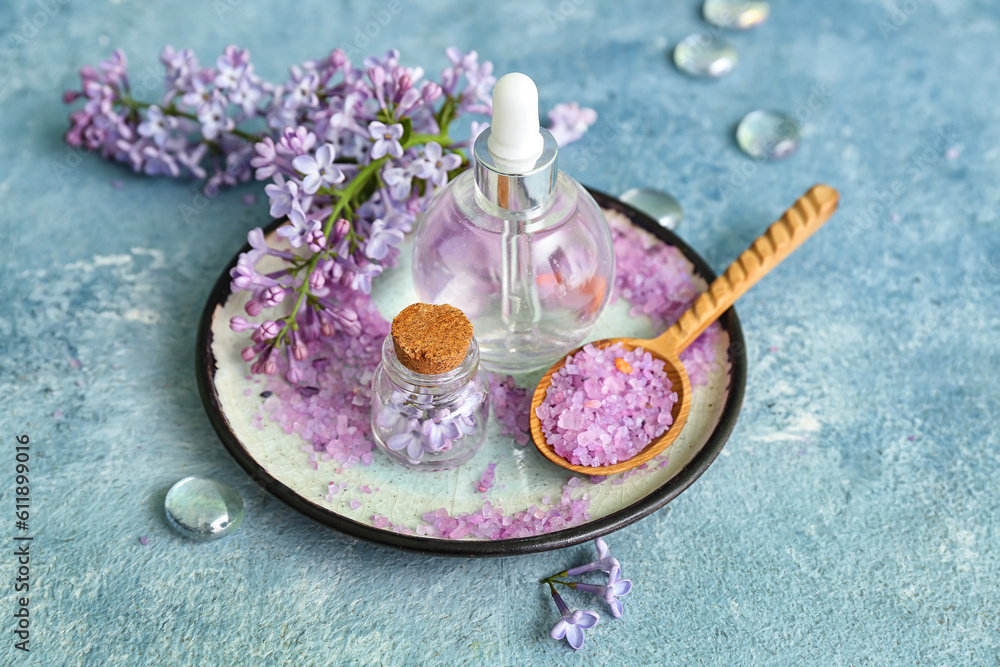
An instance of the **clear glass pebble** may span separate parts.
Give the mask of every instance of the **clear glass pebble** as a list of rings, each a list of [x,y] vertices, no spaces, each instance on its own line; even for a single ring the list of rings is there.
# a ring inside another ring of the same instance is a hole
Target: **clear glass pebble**
[[[679,225],[683,218],[683,210],[679,202],[671,195],[661,190],[653,188],[634,188],[627,191],[620,196],[621,200],[653,218],[666,229],[673,230]]]
[[[170,525],[184,536],[196,540],[211,540],[223,537],[237,530],[245,517],[245,503],[240,493],[230,485],[203,477],[191,476],[180,480],[168,491],[165,501],[165,512]]]
[[[780,160],[790,155],[798,149],[801,139],[801,130],[794,118],[777,112],[758,110],[746,115],[738,126],[736,136],[739,147],[752,158],[762,160]]]
[[[703,17],[709,23],[723,28],[743,30],[749,29],[763,24],[769,16],[769,3],[761,0],[705,0],[703,7]]]
[[[679,70],[693,76],[721,77],[731,72],[738,62],[738,55],[734,47],[722,38],[706,33],[698,33],[689,36],[680,42],[674,49],[674,61]]]

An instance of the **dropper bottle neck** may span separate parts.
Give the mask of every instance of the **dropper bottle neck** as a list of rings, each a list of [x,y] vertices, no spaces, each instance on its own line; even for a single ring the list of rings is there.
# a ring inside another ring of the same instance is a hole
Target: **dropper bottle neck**
[[[473,172],[478,198],[490,214],[503,218],[530,219],[547,210],[555,198],[558,172],[558,145],[553,135],[543,128],[538,129],[542,140],[542,151],[536,160],[526,166],[522,163],[516,163],[496,157],[489,149],[491,128],[487,128],[476,139],[473,152],[474,162]]]

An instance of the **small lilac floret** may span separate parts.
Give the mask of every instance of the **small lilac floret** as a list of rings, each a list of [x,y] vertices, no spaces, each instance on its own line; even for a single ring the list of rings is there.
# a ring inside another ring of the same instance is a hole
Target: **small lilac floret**
[[[431,142],[426,145],[424,152],[424,157],[414,162],[417,177],[431,181],[436,186],[441,187],[448,181],[448,172],[461,165],[461,157],[455,153],[443,154],[442,148],[437,142]]]
[[[373,160],[381,158],[388,154],[397,158],[403,157],[403,150],[400,141],[404,132],[402,124],[387,125],[378,121],[372,121],[368,127],[369,134],[374,143],[371,149],[371,156]]]
[[[317,149],[315,156],[309,155],[302,155],[295,158],[292,162],[294,168],[303,174],[302,186],[304,191],[309,194],[315,194],[319,188],[339,183],[345,179],[345,175],[334,163],[336,153],[335,148],[332,144],[325,144]]]
[[[289,224],[281,227],[277,230],[278,235],[285,237],[293,247],[300,247],[306,240],[310,233],[321,228],[320,220],[310,219],[298,208],[293,208],[288,216]]]
[[[600,618],[597,612],[589,610],[570,610],[553,587],[552,595],[562,617],[553,628],[550,635],[553,639],[559,640],[565,638],[574,651],[580,649],[583,645],[585,636],[583,630],[596,626]]]
[[[610,608],[612,616],[620,619],[624,610],[622,603],[617,598],[627,595],[633,589],[631,580],[621,578],[621,571],[619,565],[614,565],[609,574],[607,585],[596,585],[581,583],[576,583],[575,590],[589,592],[603,597]]]
[[[620,569],[620,563],[616,558],[610,555],[609,547],[602,538],[596,538],[595,543],[598,559],[587,564],[567,570],[566,575],[573,576],[584,573],[599,570],[609,573],[616,568]]]

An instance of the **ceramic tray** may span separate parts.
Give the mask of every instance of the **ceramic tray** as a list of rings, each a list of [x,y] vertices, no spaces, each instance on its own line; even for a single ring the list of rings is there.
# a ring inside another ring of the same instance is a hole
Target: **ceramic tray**
[[[229,331],[230,316],[244,313],[245,293],[231,295],[229,271],[237,263],[235,256],[223,271],[208,298],[199,329],[197,344],[197,375],[201,396],[212,424],[228,451],[258,484],[292,508],[322,524],[370,542],[423,553],[459,556],[502,556],[523,554],[575,545],[622,528],[656,511],[691,485],[720,453],[735,423],[741,406],[746,377],[744,342],[737,314],[730,308],[719,321],[726,335],[719,336],[717,357],[720,361],[706,385],[694,387],[690,419],[676,442],[644,468],[617,475],[597,484],[584,476],[577,477],[545,460],[531,444],[523,448],[507,437],[501,437],[499,425],[491,415],[490,434],[482,450],[460,469],[432,473],[411,471],[395,464],[376,449],[373,464],[344,468],[334,461],[320,462],[315,470],[309,466],[300,435],[286,433],[279,425],[264,418],[261,428],[250,425],[263,400],[259,378],[247,379],[248,369],[238,354],[247,336]],[[422,514],[444,508],[452,515],[481,511],[486,501],[509,515],[536,507],[543,512],[557,504],[564,493],[589,503],[589,519],[575,526],[532,536],[493,540],[465,538],[455,540],[396,532],[403,526],[409,533],[426,524]],[[410,281],[409,248],[404,246],[399,266],[376,279],[372,298],[386,320],[416,299]],[[598,203],[681,250],[708,283],[715,277],[708,265],[685,243],[644,214],[607,195],[591,191]],[[608,308],[591,335],[591,340],[611,336],[648,337],[656,333],[648,319],[628,317],[629,304],[621,298]],[[475,489],[488,464],[496,463],[494,485],[485,495]],[[328,483],[345,481],[347,489],[327,500]],[[518,378],[519,384],[533,388],[542,373]],[[373,517],[386,517],[397,529],[377,527]]]

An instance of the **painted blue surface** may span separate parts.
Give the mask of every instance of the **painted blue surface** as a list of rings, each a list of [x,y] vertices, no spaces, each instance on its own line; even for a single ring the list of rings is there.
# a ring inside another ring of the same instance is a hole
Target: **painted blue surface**
[[[263,494],[230,459],[210,428],[196,392],[193,368],[195,326],[209,287],[250,228],[268,220],[259,185],[223,193],[188,222],[179,213],[198,193],[194,185],[142,178],[90,155],[76,161],[61,142],[66,113],[58,94],[75,84],[75,69],[122,45],[139,74],[152,66],[163,43],[192,47],[207,61],[233,41],[250,48],[261,74],[278,78],[287,66],[349,42],[370,17],[360,3],[236,1],[70,3],[15,0],[0,7],[5,61],[0,88],[0,392],[0,463],[0,662],[7,664],[555,664],[994,664],[1000,657],[999,381],[1000,191],[1000,5],[986,0],[915,0],[897,3],[855,0],[833,3],[774,1],[770,22],[752,33],[732,35],[742,59],[723,81],[691,81],[669,64],[667,47],[702,26],[696,2],[407,3],[364,51],[401,48],[405,60],[438,71],[447,45],[475,48],[501,72],[523,70],[539,81],[543,107],[573,98],[600,111],[591,135],[563,152],[563,167],[587,184],[614,194],[641,184],[666,188],[686,207],[681,234],[720,270],[811,183],[828,182],[843,192],[842,213],[741,303],[750,369],[744,412],[723,455],[695,485],[667,508],[607,540],[636,584],[622,621],[605,616],[577,655],[546,637],[558,614],[536,579],[591,558],[589,546],[521,558],[474,561],[419,557],[359,543],[317,526]],[[166,488],[188,473],[216,476],[243,490],[251,513],[240,532],[218,544],[190,543],[172,532],[161,513]],[[31,655],[13,650],[14,435],[31,436]],[[797,112],[805,119],[802,150],[784,163],[757,165],[739,153],[732,138],[736,122],[755,107]],[[9,40],[28,20],[42,24],[23,44]],[[250,191],[260,195],[252,207],[240,201]]]

